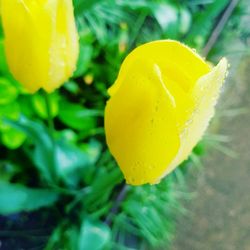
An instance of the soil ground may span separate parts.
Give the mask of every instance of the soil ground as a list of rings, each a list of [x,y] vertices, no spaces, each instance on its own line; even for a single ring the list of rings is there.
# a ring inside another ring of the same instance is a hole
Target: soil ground
[[[204,168],[200,171],[194,170],[192,174],[188,178],[188,184],[191,190],[196,193],[196,198],[188,202],[185,207],[190,211],[187,215],[179,219],[177,227],[177,234],[171,250],[250,250],[250,58],[249,56],[242,59],[230,79],[228,80],[229,90],[221,99],[234,103],[234,107],[242,107],[246,108],[246,113],[231,117],[220,117],[220,125],[219,134],[228,135],[232,139],[227,145],[236,153],[237,157],[233,158],[212,149],[205,158],[203,162]]]

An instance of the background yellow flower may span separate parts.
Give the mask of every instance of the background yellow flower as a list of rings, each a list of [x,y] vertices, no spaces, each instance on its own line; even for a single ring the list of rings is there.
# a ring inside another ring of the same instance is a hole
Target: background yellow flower
[[[34,92],[41,88],[45,89],[47,92],[51,92],[62,84],[71,76],[75,69],[78,56],[78,37],[74,19],[72,1],[70,0],[39,0],[35,1],[25,0],[1,0],[2,21],[4,30],[5,38],[4,42],[7,60],[10,70],[15,78],[30,92]]]

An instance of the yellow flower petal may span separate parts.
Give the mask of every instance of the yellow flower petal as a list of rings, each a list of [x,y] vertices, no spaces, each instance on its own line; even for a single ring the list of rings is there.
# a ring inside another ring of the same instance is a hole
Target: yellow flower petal
[[[178,155],[172,163],[166,170],[163,176],[169,173],[177,166],[182,162],[187,159],[189,155],[194,147],[199,141],[203,135],[209,124],[209,122],[214,115],[215,110],[214,108],[218,99],[223,82],[227,72],[228,65],[227,61],[224,57],[209,73],[199,78],[196,83],[194,87],[189,94],[193,101],[195,105],[189,117],[183,125],[183,129],[184,130],[180,131],[181,145]]]
[[[174,110],[172,97],[165,88],[160,76],[160,72],[158,66],[152,62],[146,62],[137,58],[136,62],[132,64],[133,70],[124,77],[124,82],[114,96],[108,101],[105,113],[105,125],[108,145],[111,151],[120,165],[123,172],[128,183],[136,185],[144,184],[146,182],[155,182],[159,175],[163,173],[166,167],[177,153],[180,145],[178,133],[175,124]]]
[[[202,75],[207,74],[210,70],[210,66],[197,54],[193,50],[177,41],[171,40],[161,40],[159,41],[150,42],[138,47],[129,54],[124,61],[118,76],[119,84],[115,83],[109,90],[109,94],[112,96],[119,87],[121,80],[128,72],[130,65],[137,57],[141,57],[147,59],[149,58],[157,64],[164,71],[168,73],[167,77],[177,81],[180,86],[184,88],[188,88],[191,87],[190,84],[194,84],[197,79]]]
[[[123,63],[116,82],[109,90],[111,97],[106,106],[105,113],[105,126],[107,143],[112,153],[125,176],[127,183],[134,185],[139,185],[148,183],[152,184],[156,183],[185,159],[203,134],[213,114],[214,106],[218,97],[220,88],[226,75],[227,63],[225,58],[213,69],[198,55],[188,47],[176,41],[166,40],[152,42],[141,46],[130,53]]]
[[[17,80],[21,83],[32,93],[43,87],[46,91],[50,92],[57,88],[67,80],[72,74],[75,68],[78,55],[78,38],[73,13],[72,0],[38,0],[34,1],[26,0],[1,0],[1,5],[2,19],[5,37],[5,48],[8,64],[12,73]]]

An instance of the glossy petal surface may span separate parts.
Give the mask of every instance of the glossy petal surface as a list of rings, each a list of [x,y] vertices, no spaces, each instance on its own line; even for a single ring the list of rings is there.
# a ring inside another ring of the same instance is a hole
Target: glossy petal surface
[[[167,40],[152,42],[141,46],[130,53],[122,64],[117,80],[109,90],[111,97],[107,104],[105,111],[105,126],[107,142],[111,152],[117,161],[128,184],[139,185],[148,183],[153,184],[158,182],[163,177],[188,157],[193,148],[202,136],[214,112],[214,107],[227,70],[227,62],[224,58],[215,68],[211,68],[201,57],[188,47],[176,41]]]

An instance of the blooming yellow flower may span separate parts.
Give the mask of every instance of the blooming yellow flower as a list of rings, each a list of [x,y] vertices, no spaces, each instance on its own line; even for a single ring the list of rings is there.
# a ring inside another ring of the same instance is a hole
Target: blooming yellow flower
[[[186,159],[205,131],[214,113],[214,108],[227,71],[227,61],[224,57],[217,66],[213,67],[199,56],[195,51],[176,41],[170,40],[163,40],[145,44],[137,48],[128,55],[121,67],[117,80],[109,90],[110,98],[107,103],[105,111],[105,127],[107,142],[111,152],[117,161],[123,173],[128,184],[135,185],[140,185],[148,183],[153,184],[157,183],[177,166]]]
[[[7,60],[10,70],[15,78],[30,92],[34,92],[41,88],[45,89],[47,92],[51,92],[65,82],[72,74],[75,69],[78,56],[78,36],[74,18],[72,0],[1,0],[1,15],[5,37],[5,49]]]

